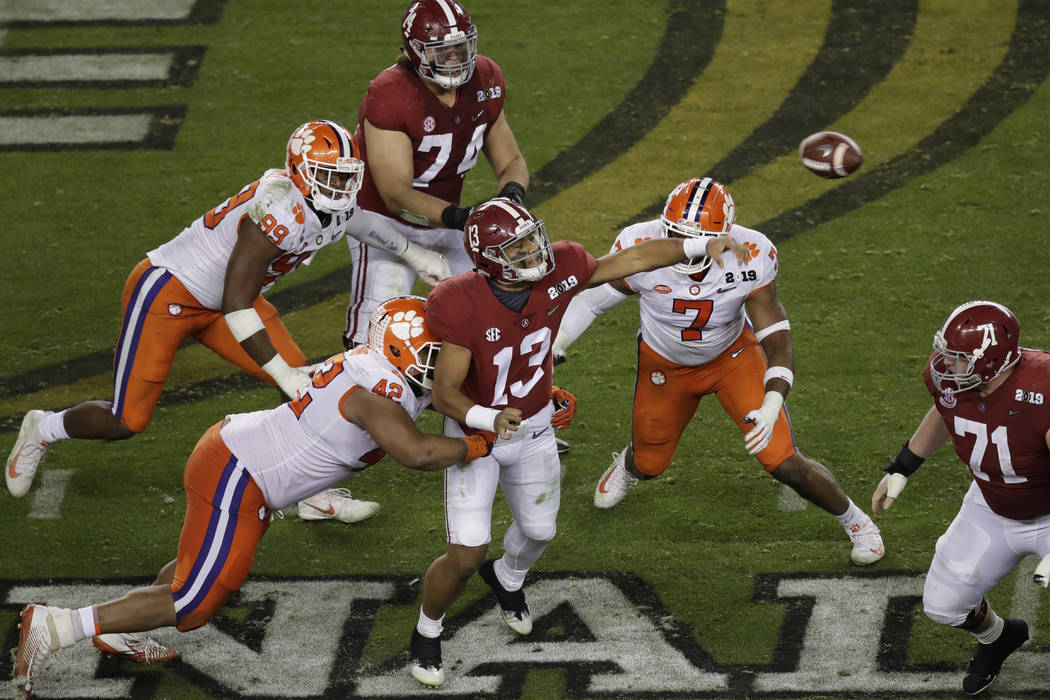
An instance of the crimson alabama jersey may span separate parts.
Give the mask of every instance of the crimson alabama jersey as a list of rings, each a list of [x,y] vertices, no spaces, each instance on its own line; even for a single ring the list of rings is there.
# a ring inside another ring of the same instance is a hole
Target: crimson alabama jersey
[[[361,150],[366,166],[358,201],[362,208],[400,220],[400,212],[389,212],[378,191],[369,171],[364,125],[365,119],[378,129],[404,132],[410,139],[413,152],[413,186],[418,190],[450,202],[459,203],[465,174],[476,164],[489,128],[503,111],[505,87],[502,71],[491,59],[479,54],[471,80],[457,89],[455,106],[449,107],[439,100],[410,68],[398,63],[379,74],[371,83],[359,111],[359,119],[354,138]]]
[[[220,310],[227,265],[237,240],[240,223],[246,217],[251,218],[284,254],[271,262],[260,291],[265,292],[280,278],[302,264],[309,264],[317,250],[344,237],[354,207],[331,215],[328,225],[323,225],[284,170],[270,169],[258,180],[244,187],[240,192],[201,216],[174,238],[148,253],[152,265],[169,269],[196,299],[206,308]]]
[[[696,366],[713,361],[739,337],[745,322],[744,303],[750,295],[774,281],[778,270],[777,250],[763,233],[734,224],[728,235],[749,250],[749,260],[742,266],[734,255],[723,256],[724,268],[713,265],[705,272],[690,276],[669,266],[628,276],[625,280],[631,290],[638,294],[642,335],[646,343],[667,360],[682,366]],[[664,237],[662,224],[658,219],[629,226],[619,234],[613,247],[613,252],[636,245],[646,240]]]
[[[578,242],[560,241],[552,244],[555,265],[553,271],[533,284],[529,300],[519,314],[503,305],[492,293],[486,277],[474,271],[448,278],[432,290],[426,302],[427,325],[443,340],[468,348],[472,352],[471,365],[461,390],[478,405],[497,408],[510,407],[520,409],[524,418],[529,418],[545,407],[551,400],[553,367],[550,348],[570,300],[584,288],[594,272],[596,261]]]
[[[343,398],[355,390],[364,390],[386,397],[400,404],[414,421],[430,403],[429,395],[418,399],[401,375],[384,357],[363,346],[328,359],[315,374],[296,399],[272,409],[228,416],[221,430],[221,438],[250,474],[264,495],[270,509],[283,508],[363,470],[385,456],[369,433],[346,418],[340,408]]]
[[[1020,360],[1006,380],[990,395],[982,397],[977,390],[940,393],[932,382],[928,361],[924,373],[925,385],[935,399],[934,403],[951,436],[955,452],[969,467],[989,507],[1000,516],[1016,520],[1028,520],[1050,513],[1050,453],[1045,438],[1050,427],[1050,352],[1022,348]]]

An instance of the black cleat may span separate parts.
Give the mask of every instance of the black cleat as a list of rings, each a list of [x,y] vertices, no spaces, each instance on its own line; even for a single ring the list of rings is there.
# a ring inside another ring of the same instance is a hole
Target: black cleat
[[[532,631],[532,624],[530,612],[522,589],[515,591],[507,591],[499,581],[494,571],[494,565],[495,559],[487,559],[480,567],[479,574],[497,596],[503,619],[509,627],[519,634],[526,635]]]
[[[999,638],[990,644],[979,644],[967,667],[966,675],[963,680],[963,690],[970,695],[977,695],[990,685],[996,678],[1005,659],[1029,639],[1029,631],[1027,623],[1021,619],[1008,618],[1004,620],[1005,626]]]
[[[419,633],[417,629],[413,628],[410,644],[411,662],[411,675],[421,684],[431,687],[437,687],[443,684],[444,678],[444,671],[442,666],[440,638],[428,638]]]

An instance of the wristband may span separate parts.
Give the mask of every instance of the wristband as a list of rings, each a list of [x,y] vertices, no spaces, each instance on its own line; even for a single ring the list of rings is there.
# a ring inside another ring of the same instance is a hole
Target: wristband
[[[481,430],[486,430],[492,432],[496,432],[495,425],[495,421],[501,411],[495,409],[475,404],[468,410],[465,419],[466,426]]]
[[[509,181],[501,188],[497,196],[507,198],[520,205],[524,205],[525,195],[525,189],[523,185],[515,181]]]
[[[452,229],[464,230],[468,216],[470,212],[470,208],[459,206],[455,204],[450,204],[441,212],[441,220],[445,228]]]
[[[781,331],[785,331],[790,329],[790,323],[787,319],[775,323],[755,332],[756,340],[760,342],[768,336]]]
[[[259,331],[264,329],[264,324],[257,311],[253,308],[248,308],[235,311],[225,314],[224,318],[234,337],[238,343],[242,342],[247,338]]]
[[[683,253],[687,258],[692,259],[702,257],[707,257],[707,253],[706,248],[709,238],[688,238],[683,241]]]
[[[883,470],[890,474],[897,473],[909,477],[921,466],[925,459],[910,451],[907,440],[893,459]]]
[[[768,368],[764,376],[763,384],[767,383],[774,378],[778,378],[786,381],[790,388],[793,383],[793,372],[788,368],[781,366],[773,366]]]
[[[895,471],[887,476],[887,487],[886,496],[895,500],[899,497],[903,489],[906,485],[908,478],[904,475]]]

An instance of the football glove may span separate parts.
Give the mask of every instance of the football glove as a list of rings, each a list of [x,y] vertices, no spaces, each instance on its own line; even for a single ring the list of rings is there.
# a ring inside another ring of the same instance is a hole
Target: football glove
[[[517,182],[513,181],[508,181],[501,189],[496,197],[504,197],[510,199],[520,205],[524,205],[525,195],[525,190],[524,186]]]
[[[552,417],[551,424],[557,430],[562,430],[570,426],[577,411],[577,400],[573,394],[555,385],[552,390],[552,396],[556,409]]]
[[[449,229],[453,229],[464,230],[471,208],[467,207],[462,207],[455,204],[450,204],[442,211],[441,218],[442,224]]]
[[[745,435],[745,447],[750,455],[756,454],[766,448],[771,440],[775,424],[783,403],[784,395],[777,391],[767,391],[762,404],[760,408],[750,412],[743,418],[744,422],[752,423],[755,427]]]
[[[401,255],[405,262],[415,269],[420,278],[429,285],[434,286],[441,280],[451,276],[450,264],[445,256],[409,241],[405,250]]]
[[[464,461],[470,461],[491,454],[494,443],[497,437],[496,434],[490,431],[481,430],[471,435],[461,438],[465,443],[467,447],[467,451]]]

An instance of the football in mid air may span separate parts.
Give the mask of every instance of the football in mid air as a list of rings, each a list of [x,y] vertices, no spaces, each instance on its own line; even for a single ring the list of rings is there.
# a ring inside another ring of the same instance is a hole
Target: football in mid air
[[[841,133],[830,131],[823,131],[812,134],[804,139],[799,146],[799,158],[804,167],[818,176],[830,179],[842,178],[856,171],[863,162],[863,154],[859,146],[849,137]]]

